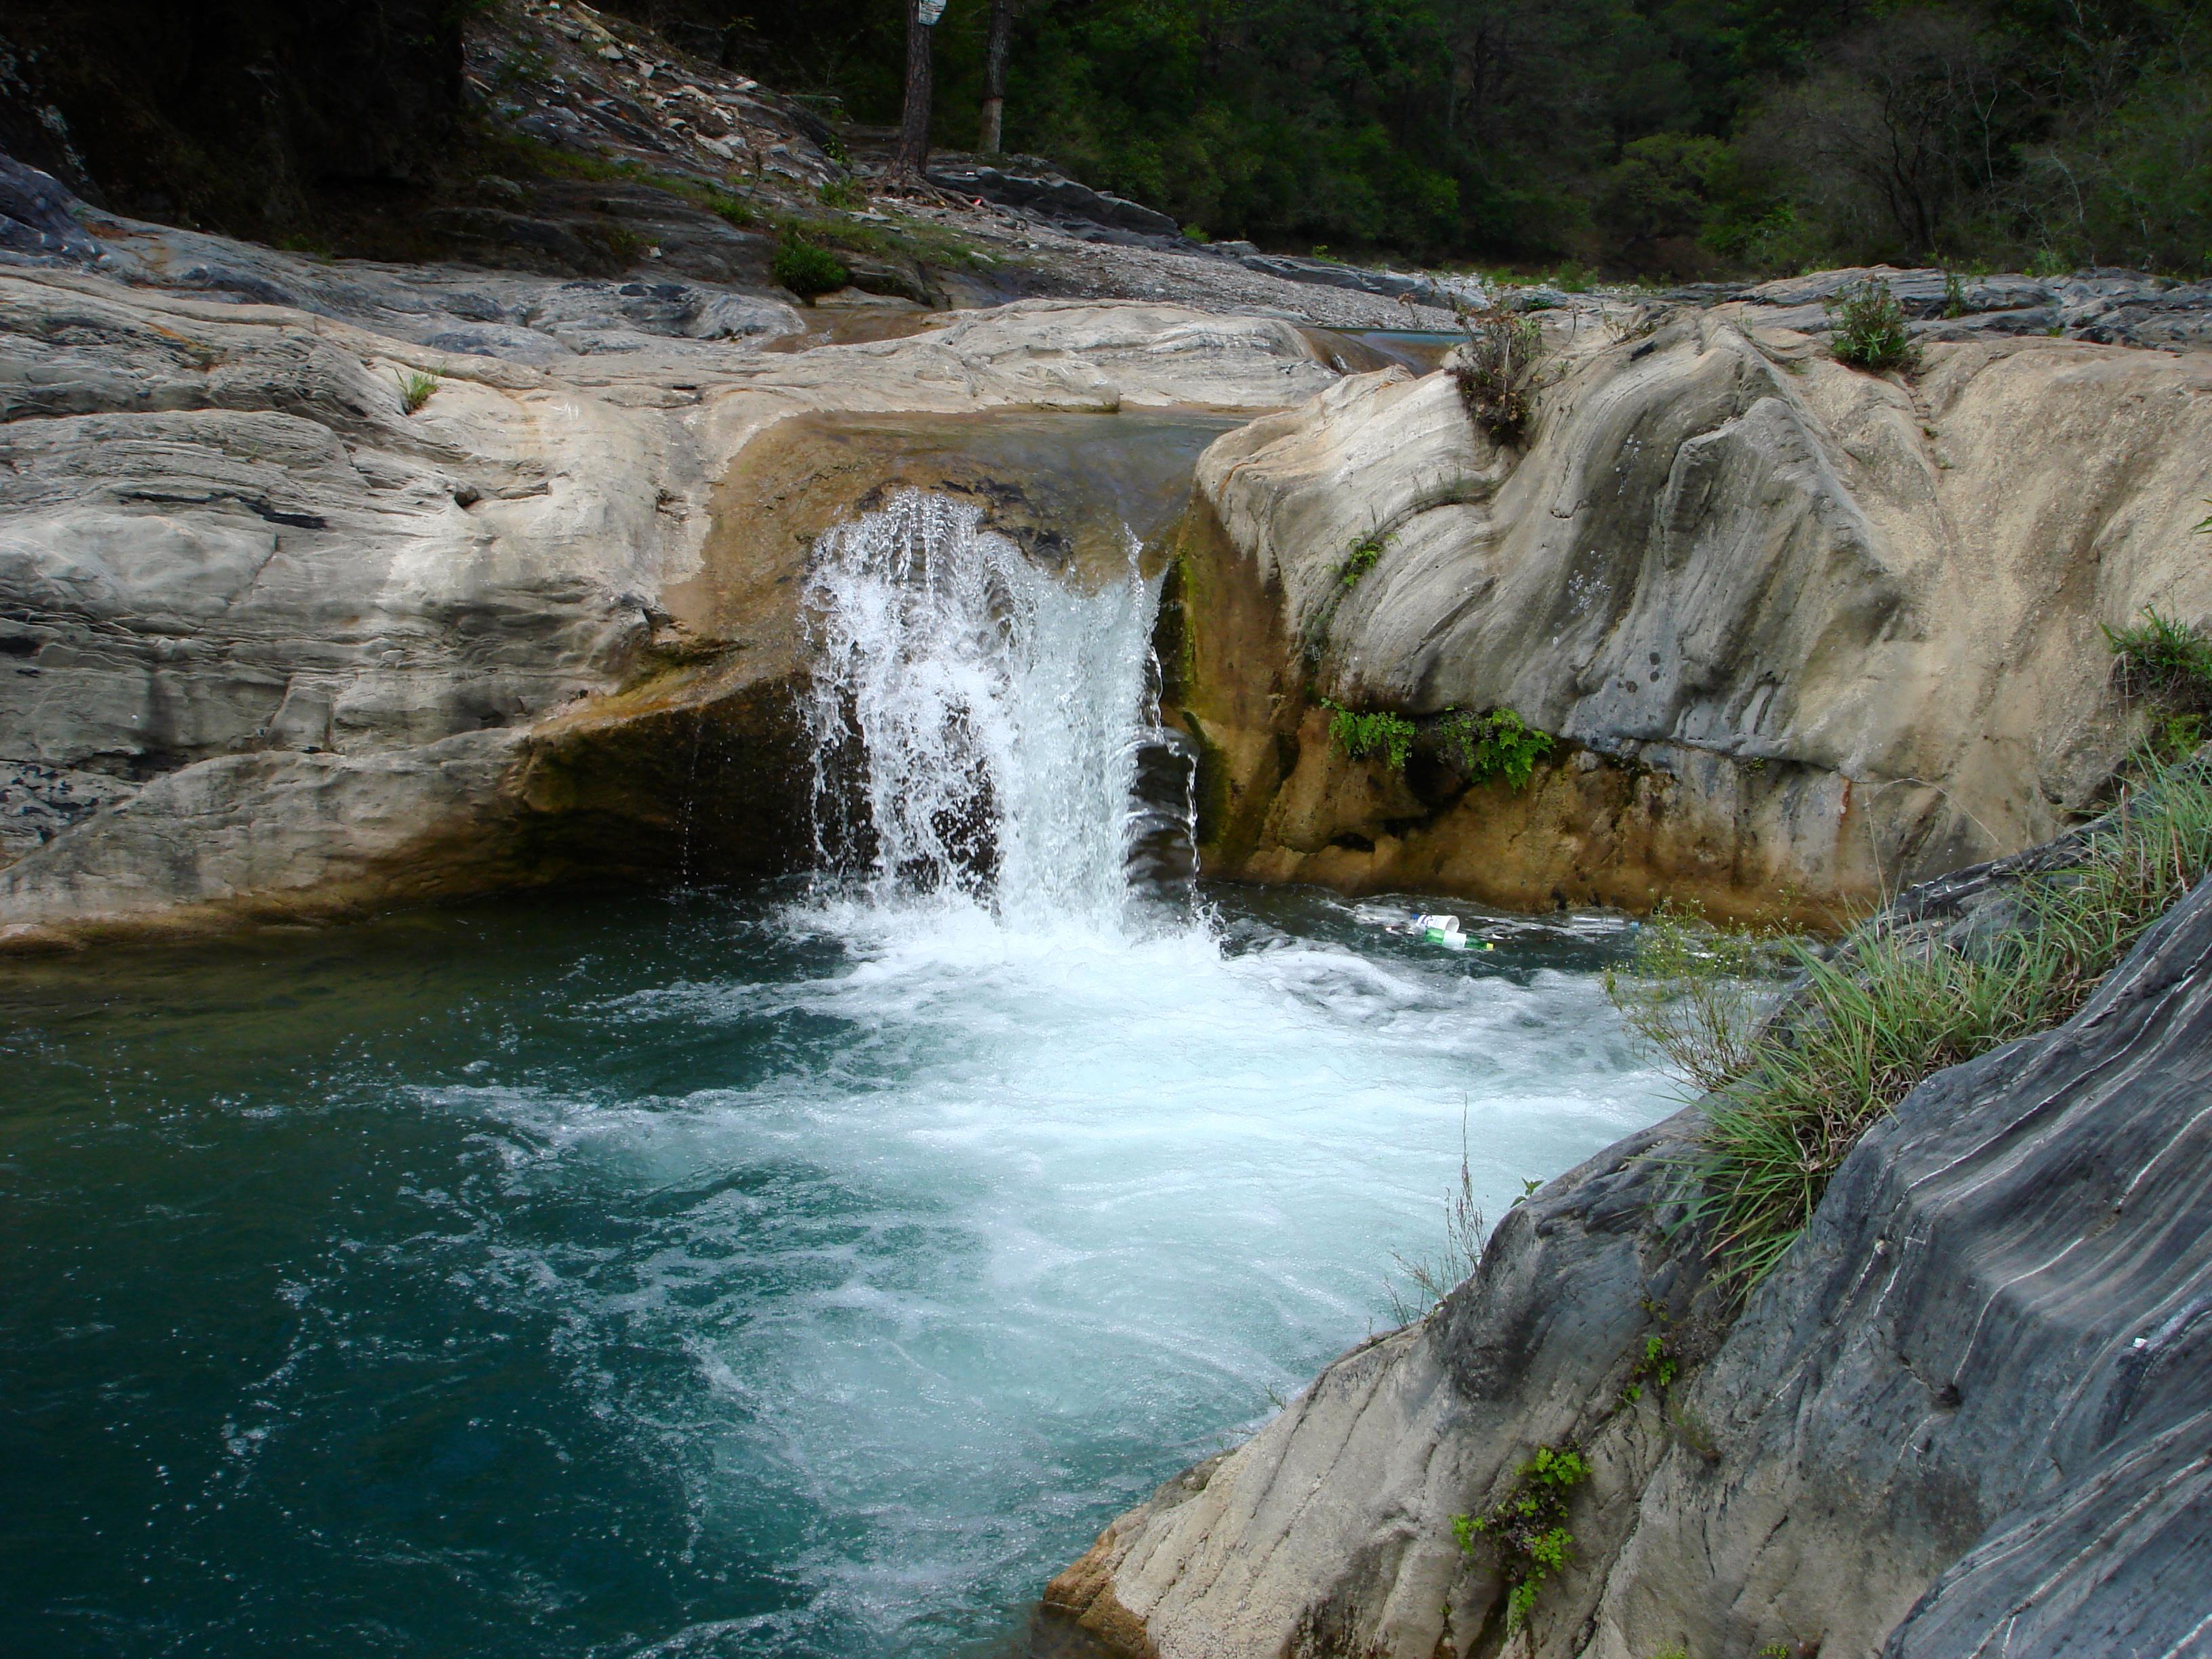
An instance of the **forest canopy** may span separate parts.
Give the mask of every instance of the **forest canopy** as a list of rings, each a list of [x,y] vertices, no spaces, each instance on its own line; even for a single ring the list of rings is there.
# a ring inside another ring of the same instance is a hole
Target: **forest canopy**
[[[1168,211],[1206,234],[1281,247],[1535,264],[1570,261],[1651,273],[1786,270],[1877,260],[2050,269],[2118,264],[2193,276],[2212,268],[2212,9],[2191,0],[1947,0],[1942,3],[1758,0],[1021,0],[1009,63],[1005,144]],[[765,0],[614,0],[621,10],[689,30],[729,63],[866,124],[897,118],[904,41],[904,0],[785,8]],[[937,33],[936,142],[951,149],[973,146],[990,0],[951,0]]]

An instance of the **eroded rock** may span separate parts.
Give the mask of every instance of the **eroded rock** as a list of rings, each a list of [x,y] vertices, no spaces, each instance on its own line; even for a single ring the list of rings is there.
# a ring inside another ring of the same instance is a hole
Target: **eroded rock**
[[[1682,1219],[1672,1161],[1697,1123],[1692,1112],[1620,1144],[1516,1206],[1495,1232],[1477,1273],[1425,1320],[1345,1356],[1251,1442],[1177,1480],[1118,1522],[1046,1594],[1046,1606],[1130,1659],[1390,1659],[1498,1652],[1505,1637],[1502,1584],[1486,1546],[1462,1554],[1451,1516],[1486,1510],[1538,1445],[1582,1443],[1594,1469],[1570,1510],[1574,1551],[1546,1585],[1511,1651],[1608,1659],[1765,1650],[1914,1658],[2200,1651],[2206,1626],[2199,1564],[2212,1534],[2212,1414],[2197,1382],[2212,1353],[2212,1261],[2201,1242],[2212,1215],[2212,883],[2175,908],[2069,1024],[1930,1078],[1850,1153],[1807,1231],[1723,1334],[1698,1291],[1703,1240]],[[1636,1354],[1656,1334],[1680,1356],[1681,1375],[1628,1394]]]
[[[2212,435],[2212,360],[2023,338],[1934,345],[1916,382],[1859,374],[1747,308],[1684,313],[1638,338],[1554,330],[1565,377],[1543,395],[1527,450],[1494,444],[1467,418],[1449,375],[1366,374],[1224,438],[1200,463],[1200,510],[1185,533],[1175,694],[1189,729],[1206,744],[1209,867],[1243,876],[1453,891],[1515,906],[1698,898],[1716,911],[1824,923],[1909,881],[2044,840],[2087,809],[2132,730],[2103,634],[2152,605],[2189,619],[2212,613],[2212,574],[2189,529],[2202,514],[2194,455]],[[1510,708],[1560,741],[1528,789],[1468,785],[1431,742],[1402,775],[1333,744],[1325,702],[1424,718]],[[1347,586],[1347,557],[1364,543],[1382,550]]]

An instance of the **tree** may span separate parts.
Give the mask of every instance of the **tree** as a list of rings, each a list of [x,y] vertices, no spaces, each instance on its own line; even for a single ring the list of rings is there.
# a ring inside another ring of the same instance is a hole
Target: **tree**
[[[984,64],[984,94],[981,106],[979,149],[984,155],[996,155],[1002,149],[1002,128],[1006,61],[1016,0],[993,0]]]
[[[932,58],[933,27],[942,15],[947,0],[908,0],[904,103],[900,134],[890,171],[892,183],[919,186],[927,167],[930,146],[931,107],[933,90]]]

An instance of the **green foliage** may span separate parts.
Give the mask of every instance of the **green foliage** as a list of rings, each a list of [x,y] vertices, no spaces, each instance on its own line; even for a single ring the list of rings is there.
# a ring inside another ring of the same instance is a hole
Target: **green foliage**
[[[1348,757],[1358,760],[1379,752],[1392,769],[1403,769],[1418,731],[1413,721],[1392,711],[1356,712],[1324,699],[1323,706],[1331,710],[1330,738]]]
[[[2071,868],[2027,879],[2019,889],[2020,926],[1971,949],[1914,931],[1866,927],[1832,957],[1791,945],[1802,977],[1785,1011],[1754,1042],[1747,1066],[1707,1101],[1709,1124],[1695,1168],[1701,1189],[1694,1205],[1710,1220],[1723,1279],[1741,1291],[1757,1283],[1803,1229],[1831,1176],[1861,1134],[1929,1074],[2069,1018],[2145,930],[2212,866],[2212,775],[2192,763],[2163,763],[2146,758],[2143,777]]]
[[[2124,680],[2130,692],[2148,699],[2168,714],[2202,714],[2212,711],[2212,641],[2202,628],[2160,613],[2154,607],[2146,607],[2142,623],[2102,630],[2109,647],[2118,659]]]
[[[1917,361],[1917,349],[1910,335],[1900,304],[1887,284],[1872,277],[1844,289],[1830,307],[1835,319],[1830,349],[1836,360],[1872,374],[1912,367]]]
[[[865,191],[853,179],[835,179],[823,185],[817,191],[817,198],[825,207],[844,211],[858,210],[866,206],[867,199]]]
[[[1208,245],[1212,240],[1202,227],[1195,223],[1183,225],[1182,234],[1185,240],[1200,245]]]
[[[1466,340],[1455,350],[1450,363],[1464,406],[1475,422],[1498,445],[1517,444],[1523,439],[1537,394],[1551,382],[1540,325],[1534,317],[1494,307],[1479,310],[1463,307],[1457,316]]]
[[[1604,988],[1632,1030],[1657,1048],[1678,1075],[1700,1093],[1722,1087],[1749,1068],[1758,1030],[1778,995],[1782,976],[1794,962],[1782,934],[1760,930],[1719,929],[1710,925],[1697,905],[1664,902],[1637,927],[1632,957],[1605,970]]]
[[[1958,271],[1947,270],[1944,273],[1945,297],[1942,316],[1947,319],[1954,319],[1967,315],[1968,308],[1963,276]]]
[[[1643,1352],[1631,1371],[1623,1395],[1624,1403],[1633,1404],[1640,1400],[1645,1382],[1662,1389],[1671,1387],[1679,1370],[1679,1359],[1673,1345],[1664,1335],[1656,1334],[1647,1338]]]
[[[1552,735],[1532,728],[1511,708],[1500,708],[1481,717],[1465,711],[1453,711],[1442,724],[1439,735],[1470,782],[1479,784],[1500,777],[1516,792],[1529,782],[1536,763],[1555,746]]]
[[[1394,536],[1371,533],[1353,543],[1340,568],[1338,580],[1340,588],[1347,591],[1356,587],[1362,578],[1371,569],[1395,539]]]
[[[1590,1466],[1576,1449],[1543,1446],[1517,1471],[1515,1484],[1489,1511],[1480,1516],[1463,1514],[1453,1517],[1454,1535],[1462,1552],[1473,1554],[1479,1537],[1498,1551],[1504,1578],[1509,1583],[1508,1630],[1518,1630],[1526,1621],[1546,1578],[1565,1566],[1574,1540],[1566,1524],[1571,1490],[1589,1478]]]
[[[1008,60],[1006,144],[1226,237],[1351,256],[1379,247],[1540,268],[1566,258],[1686,276],[1717,262],[1771,272],[1875,262],[1926,264],[1940,247],[2012,270],[2040,248],[2065,263],[2137,264],[2197,275],[2212,240],[2212,8],[2177,0],[1957,0],[1954,4],[1702,0],[1698,5],[1578,0],[1065,0],[1023,7]],[[862,123],[889,124],[900,113],[903,0],[850,0],[836,8],[750,6],[732,46],[745,70]],[[988,5],[953,5],[935,33],[939,131],[972,133],[980,102]],[[730,0],[612,0],[627,11],[727,27]]]
[[[771,264],[772,279],[809,305],[820,296],[846,286],[850,274],[833,253],[803,236],[787,233],[780,237]]]
[[[417,371],[402,373],[395,372],[398,381],[403,413],[411,416],[424,406],[441,384],[438,376]]]

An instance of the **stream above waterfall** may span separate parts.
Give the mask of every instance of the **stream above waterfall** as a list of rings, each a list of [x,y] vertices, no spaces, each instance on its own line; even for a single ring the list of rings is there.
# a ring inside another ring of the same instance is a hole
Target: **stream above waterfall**
[[[27,1650],[125,1655],[951,1656],[1017,1641],[1043,1580],[1162,1478],[1250,1432],[1337,1352],[1395,1322],[1404,1257],[1436,1255],[1462,1156],[1489,1213],[1667,1109],[1598,983],[1628,926],[1610,915],[1470,916],[1477,949],[1452,953],[1385,929],[1416,903],[1162,878],[1192,798],[1153,714],[1150,633],[1158,590],[1133,538],[1055,570],[993,529],[975,501],[896,490],[817,543],[804,607],[813,658],[817,868],[805,878],[666,895],[522,900],[0,969],[0,1225],[2,1620]]]

